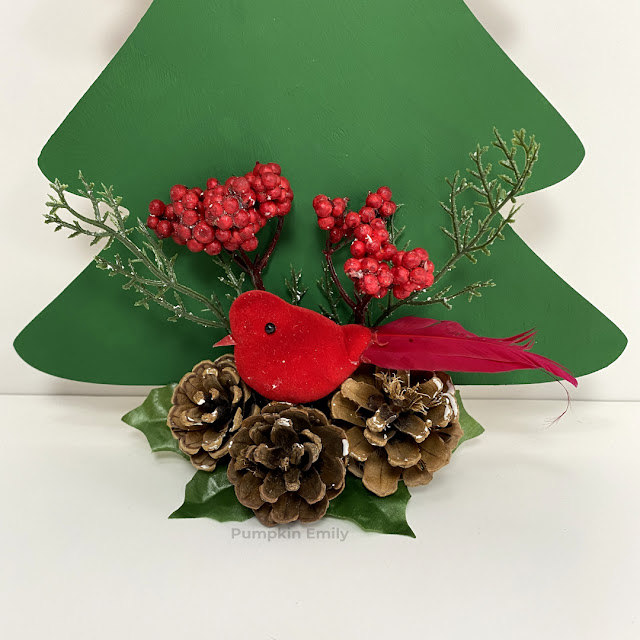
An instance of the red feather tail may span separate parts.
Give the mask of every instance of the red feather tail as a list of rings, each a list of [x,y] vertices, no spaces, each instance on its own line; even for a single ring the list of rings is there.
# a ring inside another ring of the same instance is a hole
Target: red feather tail
[[[432,371],[437,370],[450,371],[495,373],[524,369],[543,369],[555,377],[564,379],[577,387],[577,381],[569,371],[554,361],[529,351],[533,344],[534,330],[508,338],[499,339],[482,337],[470,332],[454,321],[440,321],[409,316],[389,323],[377,329],[372,343],[363,354],[363,360],[385,368]]]

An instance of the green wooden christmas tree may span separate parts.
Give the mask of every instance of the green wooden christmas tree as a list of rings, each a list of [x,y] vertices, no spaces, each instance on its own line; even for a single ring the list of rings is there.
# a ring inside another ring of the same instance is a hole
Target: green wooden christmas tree
[[[445,179],[468,161],[467,152],[490,138],[493,126],[504,132],[523,127],[536,134],[543,151],[527,190],[542,189],[567,177],[583,159],[582,145],[565,121],[501,51],[461,0],[403,0],[392,3],[381,0],[325,0],[321,3],[292,0],[269,3],[211,0],[156,0],[124,46],[48,142],[38,162],[46,176],[74,185],[79,168],[93,180],[115,185],[131,212],[129,225],[146,216],[148,201],[165,195],[172,183],[203,184],[210,175],[223,176],[246,171],[257,160],[279,162],[294,188],[296,199],[279,247],[264,278],[268,289],[281,295],[292,263],[310,285],[321,276],[321,234],[310,203],[316,193],[351,196],[388,183],[404,206],[400,215],[411,240],[428,248],[436,265],[445,263],[450,253],[449,241],[439,230],[447,218],[438,203],[448,195]],[[222,332],[183,322],[169,325],[165,308],[135,308],[136,292],[123,292],[117,278],[107,278],[91,265],[18,336],[15,345],[20,355],[36,368],[64,378],[117,384],[161,384],[174,381],[209,353]],[[427,316],[454,318],[481,335],[510,335],[534,327],[540,332],[537,349],[582,376],[610,364],[623,350],[627,340],[612,323],[557,276],[508,228],[505,241],[494,245],[492,258],[481,257],[477,265],[461,265],[449,274],[447,285],[492,279],[497,285],[471,304],[457,299],[453,312],[434,304],[417,312]],[[196,290],[224,292],[218,267],[204,254],[179,256],[179,276]],[[494,375],[456,375],[457,383],[506,383],[543,381],[549,379],[536,371]],[[304,304],[316,309],[322,294],[312,285]],[[116,248],[103,252],[108,259]]]

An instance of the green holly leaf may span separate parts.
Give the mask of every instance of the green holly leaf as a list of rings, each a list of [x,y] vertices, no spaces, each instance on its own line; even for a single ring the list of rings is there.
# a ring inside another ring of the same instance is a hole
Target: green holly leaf
[[[144,433],[153,452],[164,451],[169,451],[185,456],[178,446],[177,440],[173,438],[171,431],[167,424],[167,416],[171,406],[171,400],[176,384],[172,384],[152,390],[141,406],[134,409],[122,417],[122,421]]]
[[[351,521],[367,531],[416,537],[406,520],[406,506],[411,496],[406,486],[401,482],[396,492],[390,496],[382,498],[368,491],[363,485],[361,480],[349,474],[346,479],[346,486],[343,492],[336,498],[330,502],[327,516]]]
[[[184,502],[182,506],[168,517],[173,518],[195,518],[206,517],[222,522],[234,521],[241,522],[253,517],[253,512],[239,503],[236,497],[234,489],[227,477],[227,466],[219,466],[212,472],[197,471],[191,481],[186,485]]]
[[[459,421],[464,434],[458,443],[458,447],[464,442],[480,435],[485,431],[484,427],[468,413],[463,404],[461,397],[460,392],[456,390],[456,398],[459,409]]]

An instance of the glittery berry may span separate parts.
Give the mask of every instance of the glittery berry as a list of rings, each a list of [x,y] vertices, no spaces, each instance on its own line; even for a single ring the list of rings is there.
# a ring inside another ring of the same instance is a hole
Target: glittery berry
[[[374,209],[379,209],[382,205],[384,201],[383,197],[377,193],[370,193],[366,199],[366,203],[367,207],[370,207]]]
[[[384,201],[390,201],[392,197],[392,193],[391,189],[388,188],[390,187],[383,186],[378,189],[376,193],[381,196]]]
[[[218,240],[214,240],[206,245],[204,249],[206,253],[212,256],[220,254],[222,250],[222,244]]]
[[[193,232],[193,238],[204,245],[211,243],[214,239],[214,231],[210,225],[205,222],[200,222],[194,227]]]
[[[174,185],[170,190],[170,199],[175,202],[176,201],[181,200],[184,195],[185,195],[187,191],[187,187],[183,185]]]
[[[164,203],[160,200],[156,199],[151,201],[149,205],[149,213],[153,216],[160,216],[164,214],[166,208]]]
[[[331,230],[335,225],[335,219],[332,217],[325,217],[323,218],[318,218],[318,225],[322,230],[327,231]]]
[[[331,216],[333,211],[333,207],[332,203],[328,200],[320,200],[315,206],[314,204],[314,209],[316,213],[319,218],[323,218]]]
[[[351,245],[350,249],[351,255],[355,258],[362,258],[366,255],[366,251],[365,244],[359,240],[355,240]]]
[[[173,231],[171,222],[167,220],[162,220],[158,222],[158,223],[155,229],[156,234],[160,238],[167,238],[171,236]]]

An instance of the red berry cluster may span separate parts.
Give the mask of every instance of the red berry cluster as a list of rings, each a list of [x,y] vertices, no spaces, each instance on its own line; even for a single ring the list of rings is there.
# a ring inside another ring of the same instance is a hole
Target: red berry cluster
[[[258,245],[257,232],[264,227],[269,219],[277,216],[282,217],[289,213],[293,197],[289,181],[281,175],[281,167],[275,163],[262,164],[258,162],[252,171],[241,177],[231,176],[223,185],[215,178],[208,179],[205,191],[197,187],[189,189],[183,185],[174,185],[170,191],[170,205],[158,200],[150,202],[147,225],[160,238],[172,238],[177,244],[184,245],[193,252],[204,251],[211,255],[218,255],[223,248],[229,251],[243,250],[249,252],[254,251]]]
[[[329,199],[326,195],[318,195],[313,201],[313,206],[318,218],[318,224],[321,229],[329,231],[330,243],[338,243],[344,238],[353,238],[351,245],[351,257],[344,264],[344,271],[354,283],[357,292],[379,298],[386,296],[390,288],[397,299],[405,299],[415,291],[424,289],[432,285],[434,280],[433,272],[434,268],[426,250],[419,248],[408,251],[400,251],[390,242],[386,220],[395,213],[397,206],[391,199],[392,193],[388,187],[380,187],[377,192],[368,194],[365,205],[358,211],[346,211],[348,200],[344,198]]]

